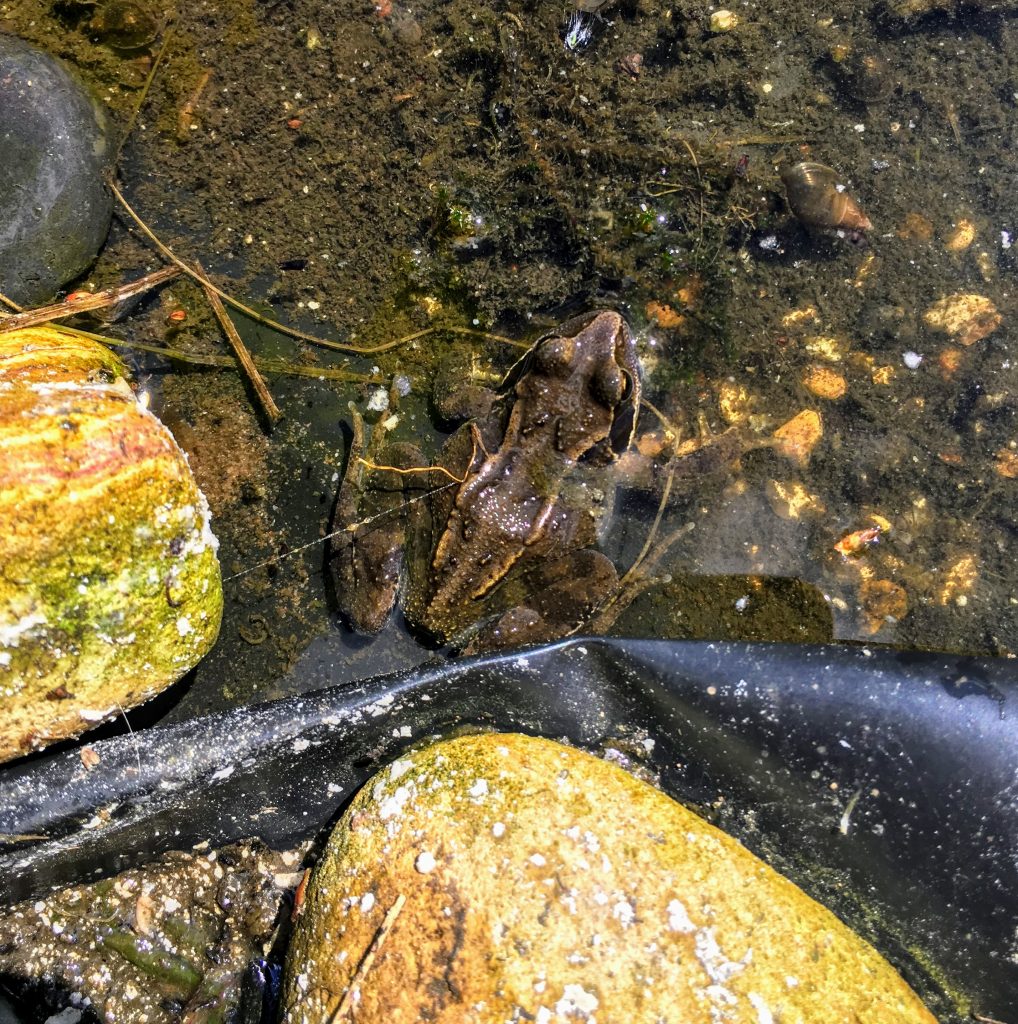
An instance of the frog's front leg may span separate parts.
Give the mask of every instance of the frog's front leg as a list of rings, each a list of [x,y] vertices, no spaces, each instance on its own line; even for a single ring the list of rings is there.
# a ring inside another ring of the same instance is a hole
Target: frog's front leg
[[[385,623],[398,597],[407,531],[406,492],[403,476],[394,470],[418,467],[425,463],[416,446],[404,443],[383,444],[384,430],[379,425],[366,445],[364,417],[351,405],[353,432],[346,471],[337,498],[330,529],[333,535],[329,559],[339,609],[353,629],[367,633],[377,633]],[[372,465],[384,465],[387,469],[371,469]]]

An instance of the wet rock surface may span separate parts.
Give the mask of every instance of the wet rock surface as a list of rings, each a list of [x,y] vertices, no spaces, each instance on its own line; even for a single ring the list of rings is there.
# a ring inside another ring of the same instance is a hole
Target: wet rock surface
[[[81,273],[91,262],[107,235],[113,203],[102,180],[112,152],[106,115],[61,62],[16,38],[0,34],[0,216],[0,292],[25,305],[39,304],[50,298],[59,287]]]

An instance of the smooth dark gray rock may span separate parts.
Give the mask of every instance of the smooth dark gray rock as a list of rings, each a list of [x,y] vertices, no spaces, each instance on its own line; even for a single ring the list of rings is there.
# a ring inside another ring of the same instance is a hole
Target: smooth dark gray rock
[[[13,37],[0,34],[0,292],[25,306],[45,303],[64,284],[86,269],[104,242],[109,226],[113,202],[102,180],[111,156],[110,129],[104,112],[78,80],[58,60]]]

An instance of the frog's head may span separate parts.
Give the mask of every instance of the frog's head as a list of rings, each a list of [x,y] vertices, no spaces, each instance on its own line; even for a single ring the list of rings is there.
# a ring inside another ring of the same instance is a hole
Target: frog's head
[[[538,340],[508,373],[501,390],[514,393],[526,425],[553,423],[555,448],[572,459],[610,459],[627,448],[632,441],[640,399],[640,367],[631,333],[623,317],[614,311],[595,311],[570,319]]]

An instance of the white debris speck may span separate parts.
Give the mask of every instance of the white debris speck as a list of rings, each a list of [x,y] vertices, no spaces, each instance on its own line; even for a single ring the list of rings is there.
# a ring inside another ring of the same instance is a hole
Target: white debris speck
[[[799,982],[798,978],[791,976],[785,976],[785,983],[788,988],[793,988],[798,986]]]
[[[173,914],[181,908],[181,904],[175,898],[169,897],[163,897],[162,904],[163,911],[167,914]]]
[[[1001,248],[1008,251],[1013,245],[1013,239],[1011,233],[1006,230],[1001,230],[1000,234],[1001,238]]]
[[[535,1024],[550,1024],[553,1017],[552,1011],[548,1008],[542,1005],[537,1009],[535,1017]]]
[[[537,867],[542,867],[546,865],[546,859],[541,853],[535,853],[530,856],[529,861],[531,864]]]
[[[779,248],[779,242],[777,236],[773,234],[766,236],[758,241],[759,248],[765,251],[777,251]]]
[[[377,388],[371,395],[367,403],[366,408],[368,412],[384,412],[388,410],[389,406],[389,396],[388,391],[384,388]]]
[[[8,647],[17,647],[21,636],[31,630],[38,625],[45,625],[47,620],[44,614],[30,614],[21,617],[15,624],[0,626],[0,645]]]
[[[740,613],[744,612],[750,603],[750,599],[748,595],[743,595],[735,601],[735,610]]]
[[[392,795],[382,800],[379,806],[379,818],[384,821],[401,813],[402,809],[411,798],[411,791],[406,787],[401,786],[396,789]]]
[[[635,920],[635,912],[633,907],[627,900],[618,900],[612,908],[612,916],[619,920],[621,924],[624,928],[629,927]]]
[[[567,984],[564,988],[562,997],[555,1005],[556,1012],[561,1015],[578,1014],[590,1015],[597,1009],[598,1000],[595,994],[587,991],[579,984]]]
[[[395,782],[413,768],[413,761],[406,759],[394,761],[391,765],[389,771],[389,777],[391,782]]]
[[[411,382],[408,376],[402,375],[398,375],[393,379],[393,384],[400,397],[405,397],[411,392]]]
[[[111,707],[104,710],[96,709],[83,709],[79,710],[79,717],[86,721],[93,722],[98,722],[103,720],[112,714],[117,708]]]
[[[923,355],[910,350],[903,353],[902,358],[903,363],[908,369],[913,370],[917,369],[923,361]]]
[[[376,899],[373,893],[367,892],[361,898],[359,904],[360,911],[365,914],[370,912],[375,906]]]
[[[691,920],[685,907],[679,900],[673,899],[668,905],[667,909],[668,913],[668,925],[670,930],[685,933],[690,933],[696,930],[696,927]]]
[[[743,958],[737,962],[729,960],[719,946],[713,929],[705,927],[697,931],[695,941],[695,954],[708,977],[717,985],[724,985],[733,977],[743,971],[752,958],[752,950],[748,949]]]
[[[435,870],[437,863],[433,854],[428,851],[424,851],[418,855],[415,861],[415,869],[422,874],[428,874]]]
[[[309,740],[305,738],[300,738],[295,740],[292,747],[293,753],[299,753],[309,748],[311,744]]]
[[[484,797],[488,794],[488,783],[484,778],[475,780],[468,791],[468,795],[476,799],[480,799]]]
[[[185,637],[194,630],[187,615],[182,615],[177,619],[176,624],[177,631],[180,636]]]
[[[774,1024],[774,1018],[768,1005],[760,995],[754,992],[750,992],[746,996],[756,1012],[757,1016],[758,1024]]]
[[[231,765],[218,770],[210,777],[210,781],[221,781],[230,777],[233,773],[235,769],[235,766]]]
[[[505,824],[501,822],[495,822],[492,826],[492,833],[495,838],[501,838],[505,832]]]

